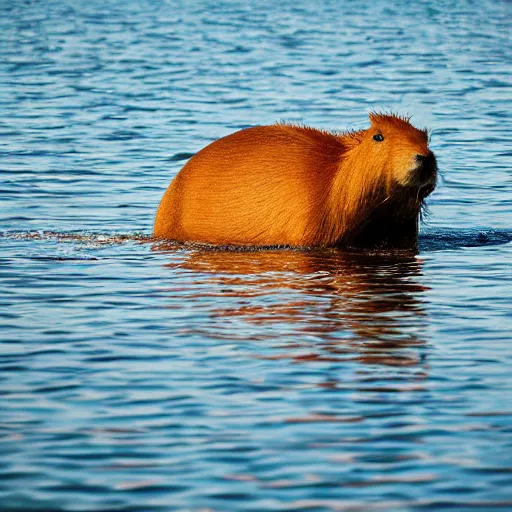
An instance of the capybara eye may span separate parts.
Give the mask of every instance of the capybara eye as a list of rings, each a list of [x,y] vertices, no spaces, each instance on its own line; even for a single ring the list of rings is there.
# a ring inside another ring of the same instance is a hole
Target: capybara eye
[[[373,136],[373,139],[378,142],[382,142],[384,139],[383,135],[380,133],[378,133]]]

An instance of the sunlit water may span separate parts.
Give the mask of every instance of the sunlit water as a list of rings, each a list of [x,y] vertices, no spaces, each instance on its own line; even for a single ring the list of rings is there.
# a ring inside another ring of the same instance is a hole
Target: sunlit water
[[[512,509],[511,176],[512,7],[507,1],[385,2],[194,2],[49,0],[0,2],[0,231],[0,511],[94,511],[252,511],[477,510]],[[331,129],[367,126],[366,113],[373,108],[411,114],[413,124],[429,127],[442,176],[421,234],[419,254],[370,255],[325,251],[232,252],[151,243],[150,237],[155,209],[168,183],[189,156],[214,139],[246,126],[285,120]]]

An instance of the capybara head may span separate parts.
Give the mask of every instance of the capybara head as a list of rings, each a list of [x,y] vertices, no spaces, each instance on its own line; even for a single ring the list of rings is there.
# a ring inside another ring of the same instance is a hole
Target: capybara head
[[[398,116],[372,113],[369,115],[371,126],[366,130],[362,131],[358,151],[362,153],[374,173],[379,174],[387,186],[388,191],[397,187],[414,189],[421,200],[435,188],[437,176],[437,168],[435,156],[428,148],[428,135],[426,131],[418,129],[411,125],[408,119]]]

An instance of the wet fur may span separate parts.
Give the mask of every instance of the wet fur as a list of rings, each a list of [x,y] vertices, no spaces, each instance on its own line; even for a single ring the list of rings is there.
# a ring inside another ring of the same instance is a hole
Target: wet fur
[[[154,234],[157,238],[227,245],[269,246],[284,245],[295,247],[338,246],[365,248],[414,248],[417,243],[418,221],[424,198],[434,187],[423,188],[410,183],[414,155],[429,153],[427,132],[414,128],[405,118],[382,114],[370,114],[371,126],[366,130],[337,134],[308,127],[282,124],[245,129],[213,142],[191,158],[171,183],[162,200],[156,216]],[[376,131],[384,133],[386,144],[373,141]]]

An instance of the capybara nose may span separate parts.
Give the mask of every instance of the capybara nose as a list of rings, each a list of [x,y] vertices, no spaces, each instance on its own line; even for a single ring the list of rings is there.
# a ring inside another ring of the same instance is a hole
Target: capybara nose
[[[421,183],[427,183],[435,180],[436,174],[436,161],[433,153],[429,151],[426,155],[420,154],[416,154],[415,159],[418,165],[417,166],[418,177]]]

